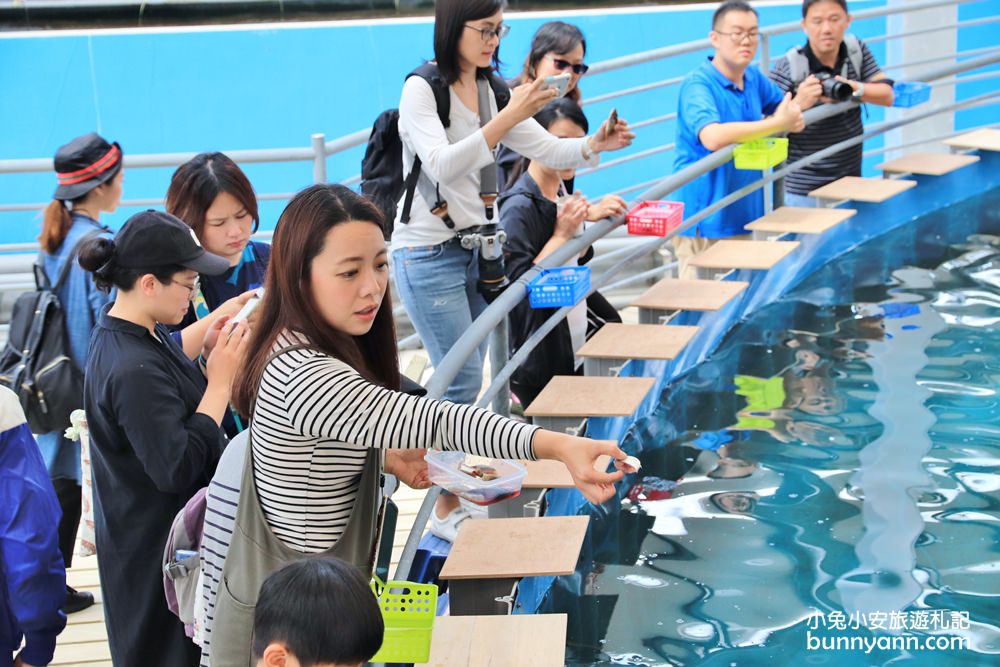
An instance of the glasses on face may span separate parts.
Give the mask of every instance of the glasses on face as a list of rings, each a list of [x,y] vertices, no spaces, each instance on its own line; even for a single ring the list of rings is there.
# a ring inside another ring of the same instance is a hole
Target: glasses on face
[[[585,64],[581,63],[576,64],[556,56],[548,55],[557,71],[564,71],[570,68],[574,74],[582,76],[589,70],[589,66]]]
[[[190,291],[188,296],[189,300],[193,301],[198,293],[200,289],[200,278],[196,278],[191,285],[175,280],[171,280],[171,283],[179,285]]]
[[[490,28],[479,28],[466,24],[465,27],[476,31],[480,33],[484,43],[488,43],[493,39],[501,40],[510,32],[510,26],[506,24],[500,24],[496,29]]]
[[[751,42],[756,42],[759,38],[759,32],[755,30],[747,32],[742,31],[730,32],[726,32],[714,31],[718,34],[728,36],[734,44],[740,44],[747,39]]]

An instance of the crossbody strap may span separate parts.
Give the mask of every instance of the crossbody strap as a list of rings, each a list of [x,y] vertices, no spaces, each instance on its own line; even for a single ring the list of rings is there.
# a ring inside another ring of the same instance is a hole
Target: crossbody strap
[[[495,206],[498,194],[497,189],[497,174],[496,153],[494,149],[492,161],[481,169],[480,176],[480,194],[485,210],[487,222],[492,222],[495,214]],[[479,114],[481,127],[485,126],[492,118],[492,113],[490,103],[490,87],[487,80],[480,77],[477,81]]]

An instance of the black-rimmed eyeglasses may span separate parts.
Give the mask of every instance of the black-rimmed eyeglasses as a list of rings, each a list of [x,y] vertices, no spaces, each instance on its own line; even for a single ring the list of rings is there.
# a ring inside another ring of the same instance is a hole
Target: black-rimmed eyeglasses
[[[506,24],[500,24],[496,29],[490,28],[480,28],[466,24],[465,23],[464,27],[474,30],[480,33],[484,43],[489,43],[494,37],[501,41],[510,31],[510,26]]]

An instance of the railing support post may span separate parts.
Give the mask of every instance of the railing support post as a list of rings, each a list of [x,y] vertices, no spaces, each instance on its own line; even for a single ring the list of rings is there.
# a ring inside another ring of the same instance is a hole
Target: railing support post
[[[766,78],[769,74],[770,52],[770,39],[769,35],[762,33],[760,36],[760,47],[759,51],[760,57],[760,61],[759,68]]]
[[[507,364],[509,360],[508,337],[508,322],[505,316],[492,331],[489,346],[491,384]],[[510,417],[510,398],[509,383],[505,382],[503,387],[495,396],[492,403],[492,411],[506,417]]]
[[[327,177],[326,160],[325,135],[322,133],[317,133],[312,135],[311,140],[312,148],[314,153],[313,164],[313,180],[314,184],[327,183]]]

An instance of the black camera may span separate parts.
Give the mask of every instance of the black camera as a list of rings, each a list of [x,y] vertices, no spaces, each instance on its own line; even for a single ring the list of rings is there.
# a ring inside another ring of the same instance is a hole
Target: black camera
[[[834,75],[829,72],[822,71],[812,73],[820,81],[823,91],[823,95],[837,102],[842,102],[850,100],[854,92],[852,86],[846,82],[837,80]]]
[[[461,246],[466,249],[478,248],[478,265],[479,279],[477,285],[477,289],[487,303],[491,303],[509,286],[509,281],[506,275],[503,251],[503,244],[506,239],[506,233],[494,223],[490,223],[460,235]]]

